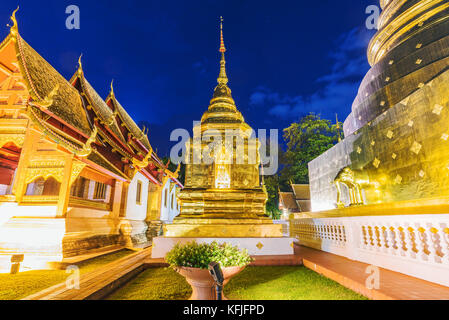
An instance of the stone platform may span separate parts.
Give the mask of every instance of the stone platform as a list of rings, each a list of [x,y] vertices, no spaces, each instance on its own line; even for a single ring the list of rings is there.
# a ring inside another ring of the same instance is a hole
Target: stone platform
[[[249,254],[252,256],[272,256],[293,255],[294,251],[293,246],[294,242],[294,238],[213,238],[180,238],[158,237],[153,239],[152,258],[164,258],[167,252],[168,252],[178,243],[185,244],[189,242],[195,241],[198,243],[210,243],[214,241],[221,243],[229,243],[242,249],[247,249]]]

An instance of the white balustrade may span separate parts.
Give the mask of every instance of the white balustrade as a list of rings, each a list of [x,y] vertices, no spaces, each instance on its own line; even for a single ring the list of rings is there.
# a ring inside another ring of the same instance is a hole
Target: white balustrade
[[[374,265],[444,285],[449,287],[449,214],[435,214],[431,215],[370,216],[329,218],[306,218],[290,220],[290,232],[299,244],[343,256],[355,260]]]
[[[449,230],[448,226],[444,224],[440,224],[440,226],[438,229],[438,233],[440,241],[441,248],[442,254],[442,264],[449,265]]]

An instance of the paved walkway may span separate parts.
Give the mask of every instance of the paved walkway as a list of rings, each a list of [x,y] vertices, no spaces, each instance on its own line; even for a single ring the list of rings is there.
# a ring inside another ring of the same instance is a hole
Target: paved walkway
[[[369,265],[361,262],[353,261],[343,257],[320,251],[300,246],[295,246],[295,254],[302,257],[304,266],[321,274],[333,280],[354,291],[374,300],[449,300],[449,287],[439,285],[412,277],[403,274],[380,268],[380,288],[377,290],[369,290],[365,284],[369,274],[364,273]]]
[[[24,300],[95,300],[102,299],[124,283],[139,273],[145,268],[144,263],[151,255],[151,248],[147,248],[127,256],[97,269],[80,277],[80,289],[68,289],[65,282],[46,289],[23,299]]]
[[[275,257],[271,256],[257,257],[253,265],[261,266],[266,265],[301,265],[301,264],[333,280],[354,291],[374,300],[449,300],[449,287],[442,286],[395,272],[380,268],[380,289],[370,290],[364,285],[368,276],[365,272],[369,264],[353,261],[343,257],[320,251],[300,246],[295,246],[295,256]],[[106,296],[146,268],[151,267],[163,267],[167,264],[161,259],[151,259],[151,247],[117,260],[90,273],[82,275],[80,281],[80,289],[68,289],[64,282],[32,295],[22,300],[68,300],[101,299]]]

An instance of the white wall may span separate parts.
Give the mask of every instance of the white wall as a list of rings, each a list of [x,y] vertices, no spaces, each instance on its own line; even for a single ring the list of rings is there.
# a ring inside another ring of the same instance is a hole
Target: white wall
[[[145,220],[147,215],[147,211],[148,193],[149,180],[139,172],[138,172],[133,179],[130,184],[128,190],[128,194],[126,212],[126,219],[137,220]],[[138,181],[142,182],[141,197],[141,201],[139,205],[136,202],[137,189]]]
[[[160,220],[167,222],[172,222],[175,217],[179,215],[179,207],[178,202],[176,197],[176,193],[179,188],[179,186],[169,180],[165,185],[162,191],[161,211]],[[167,194],[167,201],[165,201],[166,194]],[[172,201],[174,205],[172,209],[172,207]],[[167,204],[165,207],[165,202]]]
[[[302,245],[345,257],[352,260],[358,261],[440,284],[449,287],[449,239],[445,230],[449,224],[449,214],[416,214],[411,215],[369,216],[314,218],[306,218],[290,220],[290,226],[291,236],[295,238],[298,243]]]

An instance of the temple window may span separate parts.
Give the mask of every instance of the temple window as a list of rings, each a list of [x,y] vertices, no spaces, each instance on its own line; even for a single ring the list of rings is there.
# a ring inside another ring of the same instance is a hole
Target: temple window
[[[105,200],[106,198],[106,184],[101,183],[99,182],[95,182],[94,194],[93,199],[96,200]]]
[[[89,180],[83,177],[79,177],[72,186],[70,195],[73,197],[82,198],[87,199],[88,195],[89,184]]]
[[[49,178],[45,180],[45,179],[41,177],[32,182],[32,183],[28,184],[26,194],[28,196],[55,196],[59,195],[60,184],[57,180],[52,177],[49,177]]]
[[[141,197],[142,187],[142,183],[139,179],[137,182],[136,202],[136,203],[140,205],[141,203]]]

